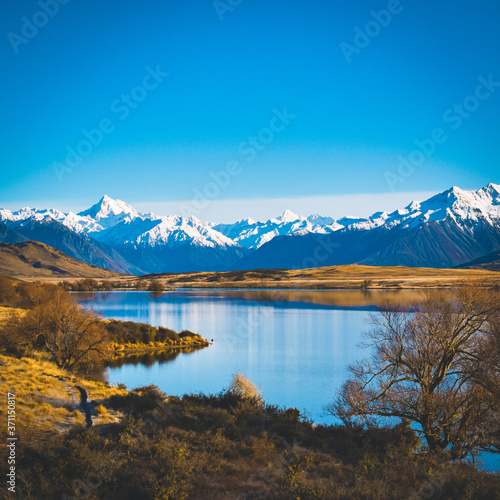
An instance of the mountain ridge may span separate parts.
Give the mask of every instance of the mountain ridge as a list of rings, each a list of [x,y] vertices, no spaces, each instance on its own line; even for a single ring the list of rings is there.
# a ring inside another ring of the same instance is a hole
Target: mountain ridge
[[[277,217],[262,222],[247,218],[231,224],[218,224],[202,221],[195,216],[185,217],[177,215],[159,216],[152,213],[141,213],[125,202],[105,195],[89,209],[76,213],[65,213],[55,209],[33,209],[25,207],[18,211],[0,210],[0,223],[4,228],[0,240],[22,238],[39,240],[85,262],[116,271],[136,274],[262,268],[290,268],[345,264],[455,267],[500,249],[500,185],[491,183],[481,189],[468,191],[454,186],[423,201],[413,201],[404,207],[391,212],[379,211],[368,217],[344,217],[337,219],[317,214],[304,217],[287,210]]]

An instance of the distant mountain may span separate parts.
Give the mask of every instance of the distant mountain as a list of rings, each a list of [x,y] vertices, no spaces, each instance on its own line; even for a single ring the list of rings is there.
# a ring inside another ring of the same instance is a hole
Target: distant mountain
[[[26,241],[26,238],[20,234],[8,227],[6,224],[0,223],[0,243],[7,243],[11,244]]]
[[[79,233],[75,232],[60,222],[50,217],[41,219],[29,216],[29,218],[12,223],[14,230],[28,240],[42,242],[63,252],[69,256],[88,264],[120,273],[131,274],[142,274],[142,271],[130,263],[125,259],[114,249],[93,239],[84,233]]]
[[[88,220],[96,223],[94,225],[89,223],[86,227],[87,232],[94,232],[112,227],[122,222],[129,222],[141,216],[133,207],[120,200],[114,200],[106,195],[100,201],[89,209],[79,213],[77,216],[80,220]],[[153,214],[148,214],[153,218]]]
[[[390,213],[382,212],[365,219],[341,219],[328,226],[332,231],[326,235],[317,234],[291,235],[275,238],[238,263],[236,269],[275,268],[299,268],[345,264],[357,264],[387,266],[397,265],[419,267],[453,267],[500,249],[500,186],[491,184],[477,191],[464,191],[455,187],[423,202],[413,202],[403,209]]]
[[[202,221],[195,217],[167,216],[140,213],[127,203],[105,196],[89,209],[78,213],[64,213],[55,209],[36,209],[24,208],[16,212],[0,209],[0,239],[25,238],[43,242],[85,262],[116,271],[136,274],[266,268],[301,268],[347,264],[426,267],[455,267],[500,249],[500,185],[491,184],[476,191],[465,191],[455,187],[421,202],[414,201],[402,209],[391,212],[378,212],[367,218],[344,217],[339,219],[317,215],[302,217],[288,210],[278,217],[261,222],[247,218],[232,224],[216,224]]]
[[[257,249],[277,236],[290,235],[301,235],[311,233],[326,234],[332,232],[334,228],[321,223],[326,221],[334,223],[333,219],[314,216],[310,219],[299,216],[287,209],[280,217],[270,219],[266,222],[257,222],[251,219],[244,219],[239,221],[234,224],[223,224],[215,225],[213,228],[248,249],[253,250]]]
[[[483,256],[472,261],[459,266],[458,267],[462,269],[482,269],[495,270],[500,271],[500,251],[497,251],[484,256]]]
[[[78,214],[70,213],[66,214],[54,209],[36,209],[24,208],[17,212],[5,210],[0,211],[0,221],[27,239],[43,242],[56,248],[81,261],[118,272],[137,274],[207,270],[227,270],[249,252],[245,248],[212,228],[212,224],[204,223],[195,217],[183,217],[177,216],[159,217],[153,214],[141,214],[124,202],[104,196],[100,201],[89,209]]]
[[[113,272],[89,265],[72,258],[58,250],[39,242],[29,241],[15,244],[0,244],[0,274],[8,276],[20,278],[30,277],[50,277],[59,278],[80,277],[101,278],[117,276],[118,274]]]
[[[189,217],[173,216],[158,217],[153,214],[140,214],[127,204],[104,197],[98,204],[88,211],[78,214],[82,216],[91,216],[106,229],[88,232],[93,238],[115,249],[130,262],[149,273],[196,271],[205,270],[227,270],[248,253],[244,247],[193,216]]]

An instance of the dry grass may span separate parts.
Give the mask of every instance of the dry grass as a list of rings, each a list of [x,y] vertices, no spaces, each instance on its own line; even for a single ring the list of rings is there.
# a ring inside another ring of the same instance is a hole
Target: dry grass
[[[39,242],[31,241],[14,244],[5,244],[0,247],[0,274],[7,276],[23,279],[56,278],[59,280],[69,277],[78,277],[82,278],[86,277],[97,278],[106,277],[108,278],[120,276],[120,274],[115,272],[100,268],[77,260],[54,248]]]
[[[190,288],[240,288],[305,289],[388,289],[440,287],[448,287],[464,281],[480,281],[489,286],[500,285],[500,271],[469,269],[448,269],[369,266],[345,265],[296,270],[283,270],[279,269],[219,272],[169,273],[149,276],[145,279],[159,279],[167,289],[179,287]],[[108,281],[121,284],[125,290],[135,287],[140,278],[133,276],[122,276]],[[45,281],[58,281],[53,278]],[[67,281],[76,281],[75,278]]]
[[[100,404],[95,407],[95,410],[99,416],[103,416],[107,414],[107,409],[103,406],[105,405]]]
[[[500,273],[495,271],[422,268],[362,266],[352,265],[346,265],[297,270],[268,270],[236,271],[221,273],[206,273],[163,274],[159,276],[166,286],[221,288],[260,288],[337,289],[389,289],[439,287],[447,287],[463,281],[480,281],[491,286],[500,284]]]
[[[79,407],[79,395],[74,385],[80,385],[86,389],[90,399],[96,403],[113,395],[122,395],[127,391],[98,382],[94,382],[75,377],[60,369],[41,354],[35,354],[33,358],[26,358],[18,359],[6,356],[0,354],[0,361],[3,365],[0,374],[0,393],[6,394],[10,392],[16,394],[16,431],[17,435],[28,433],[40,436],[56,434],[67,430],[75,425],[84,423],[85,419]],[[94,424],[103,424],[117,421],[121,417],[120,413],[107,411],[103,406],[104,410],[98,413],[98,418],[94,417]],[[6,421],[6,405],[0,405],[0,418]]]
[[[185,337],[176,341],[169,339],[164,342],[154,342],[152,341],[148,343],[141,342],[133,343],[128,342],[124,343],[112,343],[112,347],[114,351],[115,356],[119,356],[125,354],[154,352],[166,350],[185,349],[195,347],[206,347],[211,343],[199,336],[197,337]]]
[[[6,307],[0,306],[0,322],[1,322],[7,319],[10,315],[14,313],[15,314],[23,315],[27,312],[26,311],[22,309],[18,309],[9,307]]]

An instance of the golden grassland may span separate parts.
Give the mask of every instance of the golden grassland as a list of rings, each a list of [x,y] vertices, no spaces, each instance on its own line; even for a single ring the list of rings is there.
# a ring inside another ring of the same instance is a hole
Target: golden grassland
[[[133,276],[123,276],[100,280],[113,282],[113,288],[133,289],[139,280],[159,280],[167,289],[180,288],[243,288],[302,289],[390,289],[440,287],[449,287],[464,281],[479,281],[488,286],[500,285],[500,272],[491,270],[465,269],[412,268],[398,266],[390,267],[346,265],[342,266],[332,266],[298,270],[266,269],[243,271],[214,272],[167,273],[141,277]],[[56,283],[61,280],[53,277],[42,281]],[[79,278],[73,278],[66,281],[75,282]]]
[[[210,345],[211,343],[199,336],[193,337],[184,337],[177,341],[169,339],[164,342],[152,342],[146,343],[142,342],[132,343],[125,343],[121,344],[117,343],[112,343],[112,347],[115,356],[118,356],[139,353],[155,352],[167,350],[190,349],[190,348],[203,347]]]
[[[450,286],[464,280],[480,280],[486,284],[500,284],[500,273],[491,271],[395,267],[383,267],[348,265],[350,266],[335,266],[298,270],[263,270],[239,271],[220,273],[191,273],[171,275],[156,275],[166,286],[230,288],[273,288],[322,289],[343,289],[362,288],[373,289],[396,288],[418,288],[434,286]]]
[[[0,306],[0,323],[5,320],[9,318],[12,314],[24,315],[26,312],[25,310],[21,309]]]
[[[44,355],[39,353],[33,353],[32,357],[18,359],[0,354],[0,393],[6,395],[10,393],[15,394],[16,406],[16,434],[21,435],[26,433],[49,437],[65,431],[75,425],[85,423],[85,417],[79,407],[80,399],[79,393],[74,387],[78,385],[86,389],[90,399],[97,407],[102,406],[98,411],[98,416],[94,418],[94,425],[108,424],[119,421],[121,413],[103,408],[102,401],[114,395],[124,395],[127,391],[104,383],[87,380],[60,369]],[[0,418],[6,422],[6,405],[0,405]]]
[[[153,385],[129,391],[85,378],[57,367],[46,353],[19,351],[19,359],[0,354],[0,392],[16,396],[16,434],[20,439],[18,466],[16,472],[18,495],[23,498],[112,498],[156,500],[162,498],[231,499],[250,496],[256,498],[330,498],[340,500],[355,498],[406,498],[409,491],[424,491],[431,479],[443,477],[439,485],[439,498],[495,498],[499,490],[498,476],[481,472],[472,465],[450,463],[444,454],[432,455],[418,449],[420,442],[407,422],[390,429],[314,425],[302,418],[299,410],[266,405],[256,388],[247,378],[236,377],[229,389],[217,395],[168,396]],[[203,339],[197,335],[190,338],[183,331],[169,341],[145,343],[150,332],[145,324],[125,331],[113,330],[115,353],[138,349],[156,350],[160,347],[177,345],[192,349]],[[292,297],[299,292],[305,300],[322,300],[331,296],[377,295],[418,293],[423,290],[366,291],[357,289],[348,291],[281,290],[277,293]],[[77,386],[84,388],[93,407],[92,427],[87,429]],[[272,295],[271,290],[240,290],[233,292],[250,296],[256,293]],[[0,419],[7,423],[7,405],[0,405]],[[1,313],[5,321],[14,310],[2,308]],[[169,332],[157,330],[163,341]]]
[[[121,275],[118,273],[100,268],[77,260],[56,249],[35,240],[16,244],[0,244],[0,274],[19,279],[50,279],[54,278],[63,279],[67,277],[110,278]]]

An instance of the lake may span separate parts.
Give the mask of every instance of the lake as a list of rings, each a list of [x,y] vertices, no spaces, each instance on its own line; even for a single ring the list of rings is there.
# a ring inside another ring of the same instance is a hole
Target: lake
[[[154,296],[148,292],[122,291],[77,294],[82,305],[108,318],[146,323],[171,328],[177,331],[190,330],[213,342],[211,346],[188,353],[166,352],[159,355],[138,356],[134,361],[106,369],[110,384],[124,383],[129,389],[154,383],[168,394],[180,396],[187,393],[218,393],[229,386],[235,373],[242,372],[257,385],[267,403],[287,407],[296,407],[314,423],[331,424],[339,423],[334,417],[325,413],[324,409],[334,398],[338,390],[349,376],[348,365],[370,356],[369,350],[361,347],[362,333],[370,329],[369,320],[371,314],[376,314],[380,305],[401,305],[415,303],[421,295],[416,291],[275,290],[228,290],[199,289],[167,292],[160,296]],[[500,457],[484,453],[482,457],[488,470],[499,471]]]
[[[289,407],[296,407],[316,423],[334,423],[335,419],[324,412],[323,407],[332,401],[338,389],[349,375],[348,365],[369,355],[368,351],[359,347],[362,332],[367,330],[369,315],[377,310],[374,304],[386,299],[408,301],[403,292],[309,291],[213,290],[183,290],[165,293],[160,297],[154,297],[147,292],[118,292],[98,293],[91,299],[82,301],[83,305],[106,317],[161,325],[179,331],[186,329],[199,333],[205,338],[213,341],[213,345],[190,353],[166,354],[155,361],[151,355],[142,358],[145,362],[108,368],[108,381],[113,384],[121,382],[130,388],[154,383],[168,394],[179,396],[186,393],[217,393],[229,386],[235,373],[243,372],[260,388],[266,403]]]

